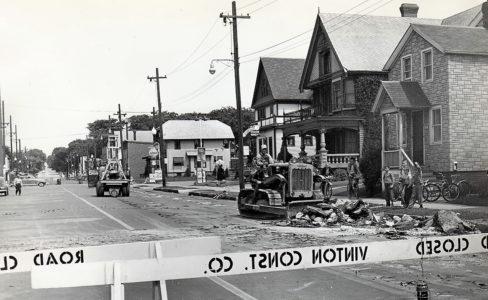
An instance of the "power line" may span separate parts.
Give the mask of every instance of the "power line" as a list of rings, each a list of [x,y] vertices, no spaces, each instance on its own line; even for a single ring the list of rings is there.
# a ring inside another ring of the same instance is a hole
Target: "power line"
[[[258,1],[254,1],[250,3],[243,6],[237,8],[237,10],[240,10],[253,5],[262,1],[263,0],[256,0]]]
[[[97,112],[109,113],[113,111],[109,110],[84,110],[80,109],[64,108],[57,107],[41,106],[26,105],[20,104],[14,104],[10,103],[10,105],[19,107],[23,107],[31,109],[49,110],[50,111],[54,110],[55,111],[61,111],[65,112],[69,111],[74,112],[94,112],[99,113]]]
[[[217,18],[203,38],[200,42],[194,49],[190,54],[190,55],[186,57],[186,59],[176,67],[169,72],[168,71],[168,75],[169,75],[175,72],[186,63],[187,63],[190,58],[197,52],[206,40],[216,25],[219,20],[218,18]]]
[[[184,100],[177,103],[168,104],[170,105],[168,106],[172,106],[184,104],[188,103],[207,92],[209,90],[216,85],[225,78],[231,73],[231,69],[230,69],[226,71],[225,71],[221,77],[216,80],[210,85],[195,95],[189,98]]]
[[[202,58],[219,45],[225,40],[230,33],[228,32],[220,39],[210,48],[198,57],[193,60],[185,66],[178,70],[173,72],[172,74],[174,74],[186,69],[193,64],[198,61]]]
[[[283,44],[297,38],[306,34],[312,31],[313,29],[313,28],[296,35],[281,42],[272,45],[262,49],[243,55],[241,58],[247,57],[261,52],[265,51]],[[372,0],[365,0],[354,6],[325,22],[326,23],[330,22],[349,12],[367,2]]]
[[[276,2],[280,0],[274,0],[254,10],[247,14],[251,14],[256,12],[267,7]]]

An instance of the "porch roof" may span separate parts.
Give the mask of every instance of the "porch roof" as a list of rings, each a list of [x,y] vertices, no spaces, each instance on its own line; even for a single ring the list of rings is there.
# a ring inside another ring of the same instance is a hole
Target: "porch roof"
[[[307,133],[313,131],[318,131],[322,129],[328,130],[334,128],[346,128],[353,129],[357,130],[361,121],[365,119],[357,116],[338,115],[336,116],[322,116],[314,117],[300,121],[292,123],[283,124],[277,127],[283,130],[283,135],[285,136],[302,133]]]
[[[432,107],[427,97],[418,82],[412,81],[381,81],[381,84],[371,112],[379,112],[381,107],[387,95],[396,109],[422,109]]]

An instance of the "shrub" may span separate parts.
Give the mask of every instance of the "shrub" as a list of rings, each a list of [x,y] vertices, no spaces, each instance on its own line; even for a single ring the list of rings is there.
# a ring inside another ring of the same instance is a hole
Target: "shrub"
[[[191,177],[191,171],[189,167],[187,167],[187,169],[185,171],[185,177]]]

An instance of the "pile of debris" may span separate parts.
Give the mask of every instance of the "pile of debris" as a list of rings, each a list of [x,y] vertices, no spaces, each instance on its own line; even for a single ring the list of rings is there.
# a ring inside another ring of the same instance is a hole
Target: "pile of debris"
[[[352,201],[344,200],[338,200],[334,203],[321,203],[314,206],[308,206],[291,218],[287,224],[288,226],[301,227],[327,227],[340,225],[359,226],[376,226],[382,228],[392,229],[396,231],[403,231],[420,228],[433,230],[450,234],[469,232],[477,230],[475,226],[461,219],[455,212],[443,210],[436,212],[434,216],[416,216],[404,214],[402,215],[390,215],[383,212],[377,213],[373,213],[368,204],[361,200]],[[383,230],[387,232],[392,230]]]

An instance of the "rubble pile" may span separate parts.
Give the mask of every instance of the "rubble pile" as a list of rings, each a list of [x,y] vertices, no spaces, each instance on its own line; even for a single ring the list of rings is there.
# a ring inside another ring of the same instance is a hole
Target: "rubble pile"
[[[360,200],[351,201],[347,200],[338,200],[334,203],[321,203],[314,206],[307,206],[290,219],[286,225],[296,227],[331,227],[340,225],[359,226],[375,226],[386,229],[378,231],[383,233],[399,231],[405,231],[420,228],[449,234],[471,232],[477,230],[475,226],[461,219],[455,212],[443,210],[436,212],[434,216],[394,215],[389,215],[384,212],[374,213],[364,201]]]

